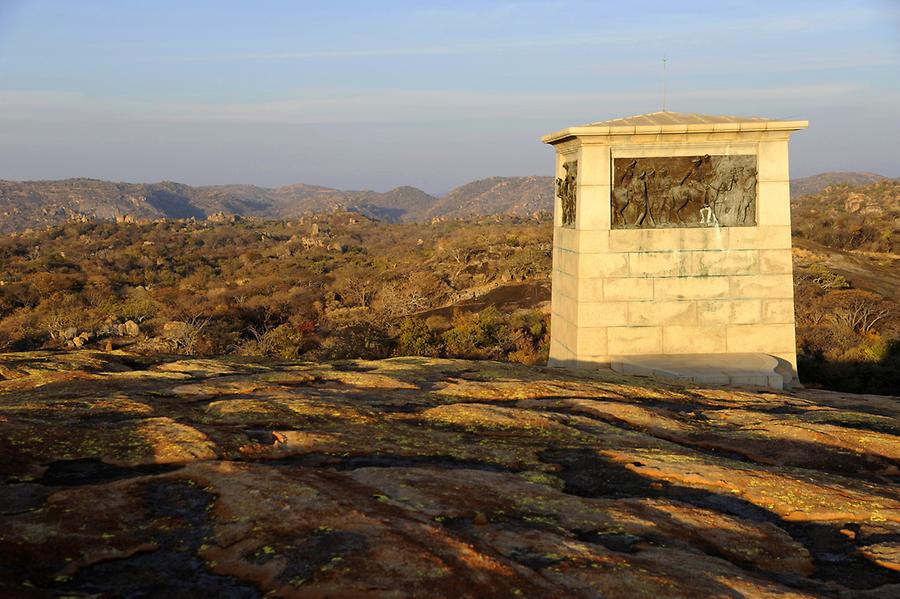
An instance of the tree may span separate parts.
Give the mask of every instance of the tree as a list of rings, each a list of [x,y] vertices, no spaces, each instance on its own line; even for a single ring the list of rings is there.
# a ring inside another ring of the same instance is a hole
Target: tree
[[[866,334],[875,331],[877,326],[891,316],[894,308],[891,304],[875,293],[859,290],[844,290],[829,294],[825,299],[824,307],[832,320],[857,332]]]
[[[398,280],[388,282],[383,285],[378,296],[379,301],[378,306],[385,314],[391,317],[401,317],[423,311],[433,306],[442,300],[446,294],[446,285],[431,272],[418,271],[410,274],[402,281]]]
[[[353,265],[342,270],[332,286],[333,291],[341,296],[344,305],[348,307],[356,307],[369,308],[379,286],[379,282],[372,267]]]

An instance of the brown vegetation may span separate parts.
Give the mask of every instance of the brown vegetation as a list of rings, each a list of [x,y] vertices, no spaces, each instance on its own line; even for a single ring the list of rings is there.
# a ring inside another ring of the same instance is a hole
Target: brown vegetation
[[[853,186],[845,183],[829,185],[816,194],[798,197],[792,201],[793,232],[795,236],[814,241],[826,246],[846,250],[861,250],[900,254],[900,181],[886,179],[863,187]]]
[[[833,272],[819,262],[806,266],[800,259],[795,276],[795,303],[797,323],[797,339],[801,379],[809,384],[819,384],[829,388],[860,392],[895,394],[900,387],[900,305],[876,293],[852,288],[844,277]]]
[[[0,348],[10,350],[115,345],[127,345],[134,351],[211,355],[226,354],[319,359],[387,356],[405,353],[483,357],[536,363],[546,359],[548,321],[535,304],[522,311],[489,308],[474,316],[464,302],[504,285],[539,284],[547,289],[550,259],[550,224],[497,219],[416,227],[378,223],[356,214],[337,213],[294,222],[248,221],[229,223],[166,221],[139,223],[71,223],[42,232],[9,236],[0,241]]]
[[[896,268],[900,265],[900,182],[882,178],[865,186],[855,186],[844,183],[827,184],[817,194],[798,197],[792,203],[795,244],[795,285],[798,346],[801,380],[831,388],[860,392],[896,393],[900,386],[900,276]]]
[[[72,222],[59,226],[0,238],[0,350],[128,346],[132,351],[211,355],[229,354],[314,359],[374,358],[402,354],[487,358],[540,364],[547,356],[548,319],[542,311],[549,297],[551,227],[549,221],[500,217],[416,225],[383,224],[356,213],[338,212],[290,221],[218,218],[204,221]],[[900,283],[897,238],[900,183],[884,179],[866,187],[827,186],[817,195],[797,199],[794,208],[797,333],[801,381],[842,390],[894,393],[900,386]],[[479,197],[490,198],[510,183],[498,178],[470,186]]]

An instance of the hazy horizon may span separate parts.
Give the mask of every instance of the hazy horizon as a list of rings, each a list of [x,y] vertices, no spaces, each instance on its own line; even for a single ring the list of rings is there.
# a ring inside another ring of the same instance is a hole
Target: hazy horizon
[[[481,180],[493,178],[551,177],[546,173],[528,174],[491,175],[477,179],[462,181],[444,190],[434,190],[426,189],[410,184],[401,184],[383,188],[363,187],[333,187],[317,183],[313,181],[296,181],[289,183],[277,185],[264,185],[235,181],[219,183],[187,183],[183,181],[168,179],[162,179],[147,181],[112,179],[102,179],[94,177],[79,176],[67,177],[59,179],[16,179],[0,177],[0,181],[10,181],[22,183],[31,182],[43,182],[73,180],[80,179],[101,181],[119,184],[150,185],[169,183],[182,184],[197,188],[243,186],[250,186],[265,189],[274,189],[302,184],[314,187],[323,187],[340,191],[355,192],[370,192],[383,193],[404,187],[413,187],[434,197],[442,197],[459,187]],[[799,176],[791,173],[791,181],[837,172],[848,172],[884,176],[890,179],[900,179],[900,177],[894,177],[871,171],[824,171],[810,175]]]
[[[667,109],[675,111],[809,119],[810,127],[792,138],[791,174],[795,179],[828,171],[866,171],[900,177],[900,8],[893,2],[872,0],[850,8],[837,2],[759,3],[751,13],[740,2],[699,2],[676,11],[663,2],[640,2],[625,9],[586,2],[392,3],[386,6],[353,1],[337,6],[272,2],[257,7],[235,2],[157,3],[142,6],[105,2],[33,2],[0,0],[0,178],[12,180],[87,178],[135,182],[175,181],[192,185],[250,184],[268,187],[304,183],[344,189],[385,190],[408,184],[438,195],[466,182],[492,176],[550,175],[554,152],[539,141],[541,135],[567,126],[662,109],[662,56],[667,56]]]

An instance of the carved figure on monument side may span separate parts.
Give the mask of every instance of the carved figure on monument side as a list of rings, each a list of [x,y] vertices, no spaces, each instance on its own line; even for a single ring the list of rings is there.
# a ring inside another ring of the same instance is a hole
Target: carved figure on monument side
[[[613,225],[617,225],[624,226],[628,224],[624,213],[630,202],[630,185],[625,183],[633,177],[635,168],[637,164],[637,160],[631,160],[624,170],[619,178],[618,185],[614,185],[612,192],[613,214]]]
[[[649,226],[655,228],[657,225],[654,208],[655,190],[655,181],[656,169],[650,169],[649,171],[645,171],[644,179],[645,185],[646,209],[645,220],[649,220]]]
[[[712,160],[709,154],[692,160],[691,165],[686,173],[681,179],[681,184],[683,184],[687,181],[690,180],[701,183],[707,179],[710,174],[714,169],[712,165]]]
[[[633,178],[629,186],[630,195],[629,198],[629,203],[635,203],[641,213],[635,220],[634,224],[641,227],[648,213],[647,190],[647,185],[646,181],[647,173],[645,169],[641,174]]]
[[[612,209],[613,207],[612,222],[613,226],[623,226],[627,225],[626,219],[624,213],[629,204],[629,190],[626,188],[617,186],[612,189]]]
[[[567,185],[569,212],[569,225],[574,226],[576,218],[577,179],[578,169],[578,161],[572,161],[567,176],[568,187]]]
[[[720,223],[730,226],[736,225],[739,220],[739,211],[740,201],[742,194],[740,184],[743,171],[743,167],[739,166],[735,166],[730,169],[731,178],[729,187],[720,194],[718,207],[719,209],[718,216]]]
[[[715,171],[706,183],[708,191],[704,208],[708,207],[711,211],[711,215],[718,221],[719,213],[717,209],[719,201],[719,197],[727,188],[726,174]],[[712,222],[710,217],[704,222],[708,223]]]
[[[652,192],[647,192],[650,197],[651,212],[657,225],[672,223],[672,215],[673,199],[671,193],[673,185],[673,181],[666,167],[661,167],[655,170],[652,180]]]
[[[732,225],[732,210],[734,203],[732,192],[734,189],[739,177],[739,167],[733,167],[723,172],[718,172],[714,180],[711,197],[712,197],[711,205],[716,223]]]
[[[566,174],[564,178],[557,178],[556,186],[557,188],[557,195],[561,201],[561,210],[562,224],[565,226],[573,226],[575,223],[576,189],[577,174],[577,161],[571,161],[563,164]]]
[[[757,176],[756,169],[752,168],[748,168],[745,172],[745,176],[741,188],[740,204],[738,210],[738,225],[744,225],[755,224],[755,214],[750,211],[754,206],[756,196]]]
[[[701,159],[694,160],[692,166],[682,178],[679,184],[673,186],[670,193],[672,200],[672,213],[676,221],[682,224],[689,224],[685,217],[685,212],[691,205],[696,206],[704,206],[707,202],[707,191],[706,186],[694,178],[698,176]]]
[[[623,184],[626,180],[630,180],[633,176],[636,167],[638,162],[637,159],[632,159],[630,163],[624,168],[618,183]]]
[[[561,207],[562,219],[564,225],[566,221],[565,207],[566,187],[566,179],[557,177],[556,182],[556,195],[561,201]],[[566,166],[564,164],[564,169]]]

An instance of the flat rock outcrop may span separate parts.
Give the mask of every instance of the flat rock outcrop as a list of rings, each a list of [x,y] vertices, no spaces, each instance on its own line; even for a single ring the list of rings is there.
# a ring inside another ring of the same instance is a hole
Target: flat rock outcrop
[[[422,358],[314,363],[139,356],[118,352],[0,354],[0,595],[12,597],[94,596],[339,597],[845,597],[886,598],[900,595],[900,492],[897,485],[900,460],[900,399],[805,390],[786,393],[674,385],[607,372],[581,373],[487,362]]]

